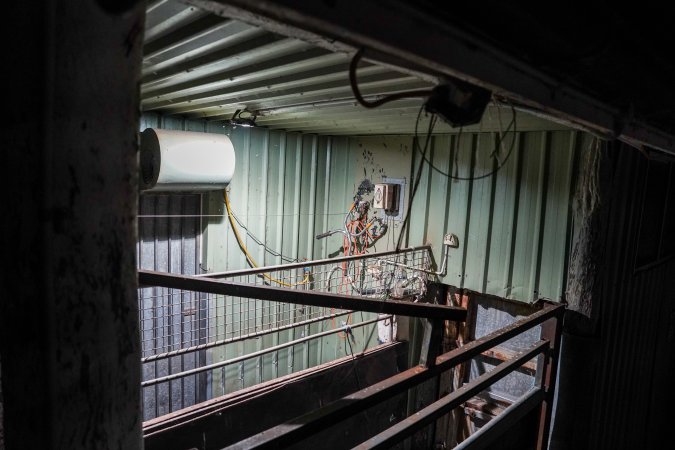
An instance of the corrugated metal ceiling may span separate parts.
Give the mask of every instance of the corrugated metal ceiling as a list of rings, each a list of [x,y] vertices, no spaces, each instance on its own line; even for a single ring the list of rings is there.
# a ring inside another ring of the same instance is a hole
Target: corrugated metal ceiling
[[[421,104],[421,99],[396,101],[371,110],[356,105],[348,80],[348,68],[351,55],[331,52],[300,40],[277,35],[254,26],[216,16],[173,0],[159,0],[149,4],[147,11],[141,92],[143,110],[191,118],[204,118],[217,121],[230,119],[237,108],[258,113],[257,124],[264,127],[322,134],[410,134],[414,132],[414,122]],[[405,72],[362,61],[358,73],[359,85],[364,96],[370,97],[410,90],[430,88],[433,83]],[[546,121],[529,116],[519,120],[519,130],[540,129]],[[482,125],[483,130],[498,129],[498,114],[491,114]],[[446,124],[438,124],[436,133],[451,132],[452,128]]]

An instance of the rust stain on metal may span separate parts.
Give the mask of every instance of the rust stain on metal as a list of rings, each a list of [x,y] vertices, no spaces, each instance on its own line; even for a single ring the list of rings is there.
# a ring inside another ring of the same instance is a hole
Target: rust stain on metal
[[[506,361],[514,357],[517,353],[517,352],[501,347],[496,347],[496,348],[482,352],[481,354],[486,357],[495,359],[501,361]],[[535,374],[537,366],[535,361],[529,361],[521,367],[531,375]]]

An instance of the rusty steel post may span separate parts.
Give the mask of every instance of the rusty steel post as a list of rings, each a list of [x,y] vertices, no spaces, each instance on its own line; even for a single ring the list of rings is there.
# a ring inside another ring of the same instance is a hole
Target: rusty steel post
[[[544,391],[544,397],[540,409],[540,415],[537,432],[536,445],[537,450],[542,450],[548,448],[548,444],[555,389],[562,328],[562,320],[564,309],[560,308],[555,316],[541,324],[541,339],[549,341],[549,346],[547,352],[540,357],[539,362],[544,363],[537,366],[541,368],[537,376],[539,385]]]
[[[421,345],[421,350],[419,364],[428,367],[435,365],[437,356],[440,355],[443,333],[443,320],[433,318],[435,319],[423,319],[424,332]]]

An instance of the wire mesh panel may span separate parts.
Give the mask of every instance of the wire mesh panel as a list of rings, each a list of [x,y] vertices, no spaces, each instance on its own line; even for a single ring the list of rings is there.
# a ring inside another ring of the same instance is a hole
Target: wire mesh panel
[[[373,347],[381,342],[376,331],[378,322],[391,323],[393,317],[318,306],[307,306],[249,298],[209,294],[192,291],[156,287],[141,289],[140,315],[142,334],[142,361],[146,364],[161,361],[171,361],[182,355],[197,355],[205,353],[209,356],[195,359],[199,364],[178,372],[172,371],[156,372],[154,378],[143,377],[144,392],[183,382],[188,377],[201,377],[206,384],[213,387],[213,396],[225,393]],[[240,283],[281,287],[292,290],[307,290],[386,300],[407,298],[414,301],[425,292],[431,261],[428,246],[404,251],[307,262],[256,269],[199,275]]]
[[[428,247],[412,249],[406,249],[399,253],[387,253],[341,258],[336,258],[336,261],[324,260],[263,268],[252,270],[227,272],[219,274],[206,274],[211,276],[249,284],[278,286],[374,298],[393,299],[416,297],[424,294],[431,263]]]
[[[138,268],[191,275],[198,272],[200,235],[199,216],[201,196],[194,194],[145,194],[140,197],[139,212],[139,240],[137,246]],[[169,293],[159,288],[139,289],[139,316],[141,337],[143,344],[143,356],[174,351],[178,351],[177,356],[143,363],[143,381],[197,367],[206,363],[206,352],[184,352],[179,350],[191,346],[196,342],[206,342],[206,336],[199,322],[207,318],[207,302],[193,302],[189,311],[183,294],[176,292]],[[207,398],[208,387],[204,376],[191,376],[172,384],[144,390],[143,396],[145,420],[196,404]]]

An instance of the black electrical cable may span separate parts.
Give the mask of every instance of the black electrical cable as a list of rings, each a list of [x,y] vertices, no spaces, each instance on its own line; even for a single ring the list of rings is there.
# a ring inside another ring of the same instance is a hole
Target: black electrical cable
[[[296,258],[291,258],[284,255],[270,248],[261,240],[251,233],[234,212],[232,210],[232,215],[240,227],[244,229],[247,235],[257,244],[263,247],[266,252],[274,256],[279,257],[283,260],[292,263],[300,261]]]
[[[357,101],[365,108],[375,108],[389,102],[407,98],[424,98],[429,96],[432,94],[432,90],[422,90],[401,92],[389,95],[373,101],[368,101],[361,95],[356,78],[356,70],[359,62],[364,52],[364,48],[360,48],[352,58],[349,69],[349,79],[353,93]]]
[[[403,241],[403,237],[408,224],[413,203],[421,178],[422,169],[424,165],[424,161],[420,161],[415,180],[414,181],[409,204],[400,232],[396,247],[396,251],[399,252]],[[424,148],[420,151],[419,146],[419,139],[416,133],[413,139],[413,144],[414,150],[419,150],[424,160],[430,141],[431,137],[436,121],[436,116],[432,114],[430,119],[424,146]],[[422,105],[419,110],[416,121],[416,130],[421,116],[421,114],[424,109],[425,105]],[[414,166],[414,159],[413,161],[413,168]]]
[[[431,169],[440,174],[451,179],[461,181],[474,181],[490,177],[499,171],[506,163],[509,159],[515,146],[516,138],[514,136],[505,159],[498,164],[498,166],[488,173],[476,176],[464,177],[457,176],[446,172],[434,165],[430,159],[424,154],[422,154],[422,159],[428,164]],[[517,132],[516,112],[514,106],[510,105],[512,112],[512,119],[505,131],[501,132],[495,143],[495,149],[492,154],[493,156],[497,152],[509,130],[513,129],[513,133]],[[455,155],[458,151],[459,137],[461,134],[461,128],[460,133],[455,139]],[[415,132],[415,136],[417,137],[418,130],[416,123]],[[419,147],[415,148],[419,151]]]
[[[360,380],[358,374],[358,369],[355,357],[350,339],[353,336],[352,331],[348,331],[350,332],[346,336],[345,342],[349,345],[349,349],[351,354],[351,358],[353,366],[352,369],[355,375],[356,382],[358,391],[359,390],[361,390],[361,385]]]

